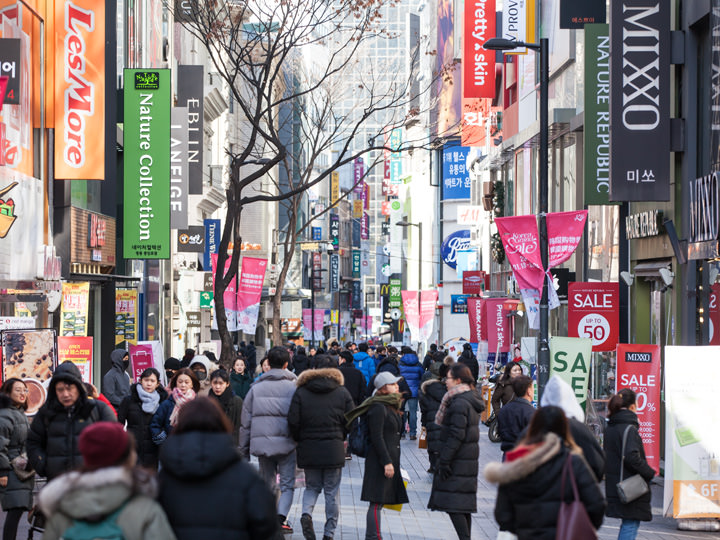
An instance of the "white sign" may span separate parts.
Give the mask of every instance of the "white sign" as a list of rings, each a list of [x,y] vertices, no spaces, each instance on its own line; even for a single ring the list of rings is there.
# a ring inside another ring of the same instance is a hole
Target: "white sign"
[[[35,317],[2,317],[0,320],[0,330],[35,329]]]
[[[457,223],[460,225],[479,225],[485,213],[483,206],[467,205],[459,205],[457,212]]]
[[[523,42],[532,42],[534,39],[534,26],[535,0],[504,0],[503,4],[502,27],[502,38]],[[527,48],[518,48],[510,51],[506,51],[506,54],[527,54]]]

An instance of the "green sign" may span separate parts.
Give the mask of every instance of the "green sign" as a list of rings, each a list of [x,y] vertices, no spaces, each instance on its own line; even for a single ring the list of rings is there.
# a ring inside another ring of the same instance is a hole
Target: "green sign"
[[[170,71],[166,69],[154,69],[148,70],[124,69],[124,195],[123,256],[127,259],[168,259],[170,255],[170,112],[171,98]]]
[[[352,250],[352,273],[354,278],[361,278],[361,254],[359,250]]]
[[[211,291],[201,291],[200,294],[200,303],[199,305],[200,309],[212,309],[213,303],[214,293]]]
[[[389,279],[389,295],[388,308],[400,308],[402,305],[402,300],[401,291],[402,287],[400,279],[394,279]]]
[[[612,204],[609,199],[610,173],[610,49],[609,28],[608,24],[585,24],[585,84],[584,107],[584,201],[586,205],[605,205]]]
[[[580,405],[584,408],[587,396],[592,346],[592,339],[586,338],[552,337],[550,341],[550,351],[551,357],[550,376],[559,376],[571,386]]]

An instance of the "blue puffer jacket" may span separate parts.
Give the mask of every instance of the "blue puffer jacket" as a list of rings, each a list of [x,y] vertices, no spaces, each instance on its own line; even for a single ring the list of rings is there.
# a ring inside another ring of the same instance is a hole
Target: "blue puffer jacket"
[[[418,397],[418,392],[421,384],[424,371],[416,354],[404,354],[399,362],[400,375],[405,379],[412,393],[412,397],[414,398]]]
[[[365,378],[366,384],[369,384],[370,379],[375,373],[375,365],[374,360],[370,357],[368,353],[360,351],[353,355],[354,361],[356,368],[362,372]]]

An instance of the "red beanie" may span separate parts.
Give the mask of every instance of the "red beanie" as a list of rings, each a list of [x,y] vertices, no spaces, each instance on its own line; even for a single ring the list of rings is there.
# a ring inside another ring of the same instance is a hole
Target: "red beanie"
[[[79,449],[83,457],[85,468],[93,470],[118,465],[122,458],[126,456],[130,439],[123,426],[116,422],[107,422],[103,421],[92,424],[81,432],[79,439]]]

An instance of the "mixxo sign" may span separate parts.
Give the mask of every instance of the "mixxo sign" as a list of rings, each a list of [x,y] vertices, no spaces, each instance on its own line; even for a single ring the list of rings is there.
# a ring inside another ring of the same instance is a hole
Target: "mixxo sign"
[[[619,283],[587,282],[574,282],[568,284],[568,335],[572,337],[591,338],[593,351],[614,351],[618,341],[619,329]]]

